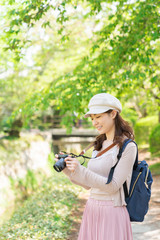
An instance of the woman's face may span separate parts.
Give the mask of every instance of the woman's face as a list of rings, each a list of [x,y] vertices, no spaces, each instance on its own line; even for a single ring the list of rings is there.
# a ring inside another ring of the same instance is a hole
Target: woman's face
[[[116,116],[116,112],[117,114],[116,110],[113,110],[111,113],[107,113],[93,114],[90,115],[92,122],[93,126],[98,130],[99,134],[104,134],[105,132],[105,134],[109,132],[113,129],[115,125],[115,121],[114,119]]]

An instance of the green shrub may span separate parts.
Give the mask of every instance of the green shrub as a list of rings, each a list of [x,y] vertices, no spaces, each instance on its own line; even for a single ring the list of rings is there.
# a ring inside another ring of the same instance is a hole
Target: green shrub
[[[157,125],[157,126],[153,128],[149,137],[149,145],[150,143],[149,147],[151,154],[155,156],[160,156],[160,124]]]
[[[142,145],[149,144],[149,136],[153,128],[158,122],[158,116],[147,116],[149,117],[142,118],[139,120],[137,122],[134,127],[135,139],[136,140],[137,144]]]
[[[28,168],[26,176],[24,178],[20,178],[14,179],[10,177],[9,178],[11,183],[12,189],[13,190],[14,190],[17,200],[20,199],[26,199],[28,196],[34,192],[36,188],[41,184],[37,182],[39,181],[37,180],[41,181],[42,177],[44,177],[40,172],[40,170],[35,172],[29,169]]]
[[[121,114],[123,118],[127,121],[133,126],[136,124],[138,117],[138,115],[135,110],[128,108],[124,108]]]
[[[72,211],[76,211],[78,206],[78,195],[82,189],[80,186],[74,185],[65,177],[63,173],[56,173],[55,170],[53,176],[44,180],[39,188],[25,201],[17,209],[12,216],[11,219],[4,224],[0,228],[0,239],[2,240],[11,239],[15,240],[32,239],[40,240],[49,239],[55,240],[56,239],[66,239],[72,229],[72,225],[75,220],[76,216],[72,216]]]
[[[149,168],[151,171],[153,176],[154,175],[160,175],[160,162],[159,162],[157,163],[156,163],[150,166]]]

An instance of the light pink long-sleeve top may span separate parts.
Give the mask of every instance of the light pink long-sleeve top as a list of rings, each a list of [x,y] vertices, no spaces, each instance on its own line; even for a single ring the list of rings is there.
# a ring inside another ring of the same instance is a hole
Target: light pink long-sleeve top
[[[95,158],[99,151],[96,150],[92,152],[92,158],[89,160],[87,168],[83,166],[79,163],[74,172],[72,172],[66,168],[63,171],[69,178],[72,182],[81,186],[89,190],[90,188],[90,197],[95,199],[102,200],[113,200],[115,206],[120,206],[127,205],[125,201],[125,197],[123,188],[123,184],[126,180],[128,191],[129,191],[133,166],[136,158],[136,154],[137,150],[136,146],[133,142],[127,143],[127,145],[121,157],[119,162],[115,168],[112,180],[109,184],[107,184],[108,176],[111,168],[117,161],[117,157],[119,150],[118,144],[116,145],[108,151],[99,157]],[[106,142],[105,148],[114,142],[108,139]]]

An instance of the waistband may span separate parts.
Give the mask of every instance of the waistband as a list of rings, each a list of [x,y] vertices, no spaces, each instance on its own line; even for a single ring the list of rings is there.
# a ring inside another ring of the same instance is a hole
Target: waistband
[[[89,197],[87,202],[92,204],[92,203],[97,205],[106,206],[114,206],[114,201],[112,200],[100,200]]]

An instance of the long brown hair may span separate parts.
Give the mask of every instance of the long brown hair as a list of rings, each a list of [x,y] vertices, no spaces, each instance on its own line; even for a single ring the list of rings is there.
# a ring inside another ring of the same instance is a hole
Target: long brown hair
[[[132,128],[127,121],[125,121],[120,115],[118,111],[115,118],[115,135],[113,141],[117,143],[119,147],[122,147],[124,139],[125,136],[130,139],[134,140],[134,132]],[[98,150],[99,151],[102,147],[102,145],[103,141],[107,139],[106,136],[106,134],[101,134],[97,136],[95,141],[94,142],[94,150]],[[106,113],[110,114],[113,110],[111,109],[106,112]]]

